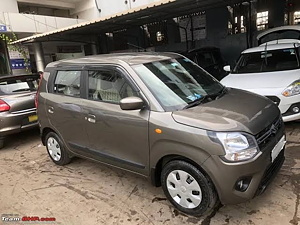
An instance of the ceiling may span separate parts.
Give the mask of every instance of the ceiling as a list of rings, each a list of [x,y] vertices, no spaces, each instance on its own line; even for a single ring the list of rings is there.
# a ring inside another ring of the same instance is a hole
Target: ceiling
[[[146,24],[177,17],[218,7],[223,6],[231,5],[242,0],[165,0],[145,6],[129,10],[110,17],[100,18],[96,20],[90,21],[84,23],[61,29],[52,31],[45,33],[18,40],[14,43],[42,42],[45,41],[53,41],[66,40],[73,41],[77,38],[84,39],[84,37],[90,37],[94,35],[125,29],[136,26],[140,26]]]

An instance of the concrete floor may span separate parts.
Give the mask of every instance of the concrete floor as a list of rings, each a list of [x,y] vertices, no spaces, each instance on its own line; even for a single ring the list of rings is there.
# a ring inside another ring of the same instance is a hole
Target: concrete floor
[[[81,225],[110,224],[166,224],[177,225],[182,224],[221,225],[225,224],[274,225],[295,225],[300,224],[300,212],[299,208],[300,190],[300,123],[288,123],[287,128],[288,140],[285,163],[279,174],[264,194],[246,203],[230,206],[224,206],[207,216],[200,218],[188,217],[176,211],[166,199],[161,188],[155,188],[145,179],[133,174],[125,172],[96,163],[81,159],[76,159],[70,164],[64,167],[57,166],[50,161],[45,148],[40,142],[38,131],[29,131],[9,138],[4,149],[0,150],[0,217],[0,224],[24,224],[20,222],[4,222],[2,217],[6,214],[17,214],[19,218],[24,216],[53,217],[57,220],[47,224]],[[43,224],[46,222],[38,222],[32,224]]]

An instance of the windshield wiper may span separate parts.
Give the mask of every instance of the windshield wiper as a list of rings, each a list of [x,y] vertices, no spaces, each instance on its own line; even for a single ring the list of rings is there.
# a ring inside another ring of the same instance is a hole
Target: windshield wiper
[[[187,105],[182,109],[187,109],[201,104],[204,100],[209,99],[207,98],[211,96],[208,95],[206,95],[201,98],[195,99],[195,100],[188,103],[188,105]]]
[[[223,96],[223,95],[227,93],[228,89],[224,86],[223,87],[219,92],[217,92],[216,96],[217,94],[217,98],[215,99],[218,99]]]

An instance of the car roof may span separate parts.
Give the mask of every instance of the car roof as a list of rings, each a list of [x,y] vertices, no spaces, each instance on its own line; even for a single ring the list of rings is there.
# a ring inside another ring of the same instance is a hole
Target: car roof
[[[128,53],[122,53],[104,54],[88,56],[80,58],[62,60],[50,63],[47,67],[68,66],[74,65],[99,64],[99,63],[104,64],[115,64],[126,63],[130,65],[134,65],[147,63],[157,61],[166,60],[172,58],[180,57],[181,55],[176,53],[160,52],[130,52]]]
[[[299,47],[300,45],[299,43],[283,43],[281,44],[264,44],[257,47],[250,48],[243,51],[242,54],[250,53],[255,52],[259,52],[267,50],[272,50],[285,49]]]
[[[287,26],[282,26],[269,29],[257,35],[257,40],[259,40],[267,35],[271,34],[272,33],[278,32],[289,31],[293,30],[294,31],[299,31],[300,33],[300,26],[298,25],[285,25]]]

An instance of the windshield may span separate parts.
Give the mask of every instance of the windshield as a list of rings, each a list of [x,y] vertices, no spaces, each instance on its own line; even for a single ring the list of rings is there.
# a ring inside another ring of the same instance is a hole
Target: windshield
[[[190,103],[209,95],[215,95],[224,89],[221,84],[204,70],[188,59],[184,58],[175,58],[166,60],[137,65],[133,67],[136,72],[144,82],[166,111],[173,111],[182,109]]]
[[[293,48],[288,48],[286,49],[280,49],[268,51],[259,52],[255,52],[242,54],[233,72],[234,73],[254,73],[267,72],[280,71],[298,69],[299,67],[299,49]]]
[[[20,92],[27,91],[36,91],[38,85],[38,81],[37,78],[29,77],[19,77],[14,79],[13,76],[12,78],[8,78],[5,80],[0,81],[0,93],[3,94],[7,94]]]

